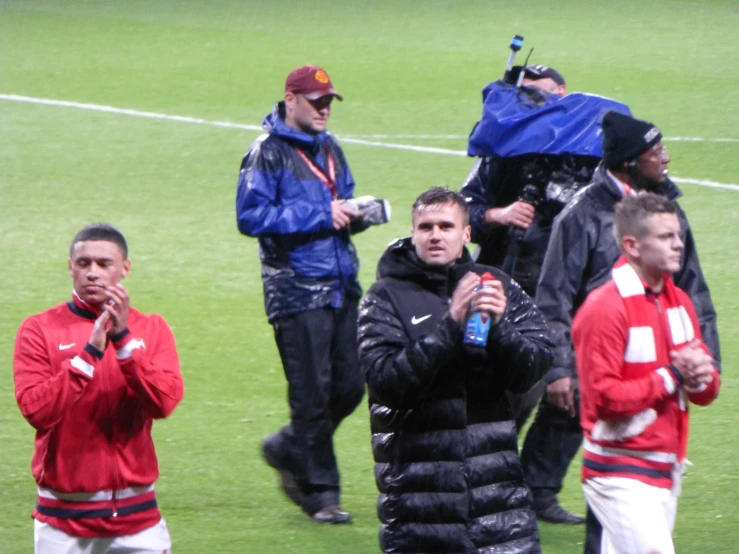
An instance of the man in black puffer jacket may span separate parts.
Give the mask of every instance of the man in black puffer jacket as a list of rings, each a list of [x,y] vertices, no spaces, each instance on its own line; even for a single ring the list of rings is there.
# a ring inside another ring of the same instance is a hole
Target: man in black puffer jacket
[[[537,553],[541,551],[531,495],[523,482],[515,427],[505,390],[525,391],[550,367],[552,344],[546,324],[530,298],[502,271],[473,263],[464,245],[470,240],[469,209],[461,195],[448,189],[434,188],[419,196],[413,207],[413,236],[392,243],[379,262],[376,281],[362,301],[359,319],[359,361],[368,384],[376,481],[381,494],[378,504],[381,549],[387,553]],[[491,327],[485,348],[463,344],[464,325],[470,311],[478,311],[490,318]],[[480,274],[489,271],[497,280],[481,287]]]

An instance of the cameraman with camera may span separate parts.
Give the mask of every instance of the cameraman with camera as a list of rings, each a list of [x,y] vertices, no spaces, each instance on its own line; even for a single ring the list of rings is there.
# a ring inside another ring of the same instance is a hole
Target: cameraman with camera
[[[500,268],[516,280],[529,295],[534,297],[554,218],[578,190],[588,183],[599,160],[596,156],[529,152],[509,157],[487,155],[479,158],[461,190],[469,205],[473,241],[479,245],[477,262]],[[551,96],[564,97],[567,93],[565,79],[553,68],[541,64],[522,68],[514,68],[514,82],[516,70],[523,71],[521,94],[525,102],[539,105]],[[547,383],[543,380],[523,395],[509,395],[519,432],[544,391]],[[540,519],[554,523],[582,524],[585,520],[556,504],[552,506],[536,505]]]
[[[468,144],[468,155],[479,157],[461,191],[470,206],[471,240],[479,245],[477,262],[502,268],[532,296],[536,296],[539,279],[555,218],[579,190],[590,182],[602,155],[600,121],[609,109],[629,115],[629,107],[612,99],[578,92],[568,93],[564,78],[556,69],[543,65],[513,66],[513,59],[522,46],[523,37],[515,35],[510,45],[511,51],[503,78],[484,87],[482,117],[471,132]],[[559,467],[568,467],[570,449],[579,447],[579,439],[568,433],[558,433],[556,440],[559,449],[552,451],[528,437],[522,455],[526,481],[533,494],[538,519],[552,523],[583,524],[585,519],[565,510],[557,501],[556,493],[549,495],[550,476],[560,474]],[[562,395],[548,373],[544,379],[524,394],[508,395],[519,432],[537,403],[544,396],[543,403],[554,402]],[[543,465],[528,462],[545,458]]]
[[[529,295],[535,296],[539,271],[544,257],[553,220],[577,190],[588,183],[599,160],[596,156],[529,152],[508,157],[493,155],[480,156],[460,191],[470,204],[472,232],[472,241],[480,245],[477,262],[503,269],[516,280]],[[553,68],[541,64],[513,70],[523,71],[521,95],[529,102],[539,104],[552,95],[562,97],[567,94],[566,83],[561,74]]]

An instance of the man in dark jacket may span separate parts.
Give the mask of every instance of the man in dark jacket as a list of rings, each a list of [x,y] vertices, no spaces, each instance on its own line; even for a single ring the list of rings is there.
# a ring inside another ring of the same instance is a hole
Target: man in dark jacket
[[[522,457],[526,479],[537,505],[546,506],[555,503],[569,464],[582,443],[582,431],[580,427],[577,376],[571,336],[572,318],[590,292],[607,281],[621,251],[612,231],[615,206],[624,195],[646,190],[665,196],[674,201],[682,195],[668,176],[669,157],[661,141],[661,133],[653,124],[609,111],[603,119],[603,161],[596,171],[592,184],[580,191],[555,221],[540,277],[535,303],[546,318],[554,334],[556,346],[553,366],[546,377],[549,393],[542,401],[525,440]],[[699,262],[693,237],[685,213],[678,207],[678,215],[684,247],[680,270],[673,276],[675,284],[689,294],[697,312],[704,341],[718,363],[720,356],[715,312]],[[592,538],[592,524],[588,521],[588,541]],[[561,457],[552,456],[554,451],[561,452]]]
[[[538,532],[529,492],[524,484],[517,449],[517,436],[505,390],[525,391],[548,369],[551,359],[551,344],[545,322],[529,297],[502,271],[473,263],[464,245],[470,240],[467,205],[461,195],[448,189],[434,188],[421,195],[413,206],[413,236],[392,243],[379,262],[376,281],[362,301],[359,320],[359,359],[368,384],[375,473],[380,495],[377,512],[381,521],[380,542],[382,550],[389,553],[531,553],[540,552]],[[485,347],[464,345],[465,323],[472,310],[490,318],[491,326]],[[497,280],[481,285],[480,275],[488,270]]]
[[[578,191],[590,182],[601,157],[591,154],[600,150],[600,133],[586,132],[578,125],[575,131],[582,142],[576,147],[570,143],[562,153],[558,142],[540,151],[531,136],[562,137],[563,141],[572,137],[574,133],[565,131],[556,124],[562,124],[560,109],[571,110],[573,119],[597,124],[592,128],[599,130],[600,119],[610,105],[600,97],[576,94],[569,97],[580,96],[601,109],[589,111],[586,118],[579,109],[564,108],[567,89],[563,76],[554,68],[543,65],[526,66],[518,101],[528,106],[511,135],[520,134],[520,142],[525,146],[513,156],[486,155],[479,157],[461,190],[470,206],[472,241],[480,245],[476,262],[500,268],[507,273],[533,298],[536,293],[537,282],[546,251],[554,219]],[[523,394],[508,394],[513,407],[518,431],[522,429],[547,387],[543,380]],[[538,518],[551,523],[584,524],[585,519],[557,505],[537,507]],[[541,109],[544,102],[549,109]],[[557,458],[559,452],[550,452]]]
[[[479,157],[460,191],[470,204],[471,241],[480,246],[477,262],[500,268],[510,274],[531,297],[535,295],[538,276],[548,241],[553,220],[578,189],[588,184],[599,159],[594,156],[530,152],[507,157],[488,155]],[[540,65],[523,67],[524,74],[520,96],[534,104],[545,101],[550,96],[563,97],[568,93],[563,75],[551,67]],[[528,129],[530,133],[553,133],[551,125],[541,123],[533,117],[537,110],[530,109],[529,120],[519,125]]]
[[[236,207],[238,228],[244,234],[259,238],[266,311],[272,325],[289,387],[291,423],[264,441],[263,452],[266,462],[280,473],[284,492],[317,522],[346,523],[352,517],[339,507],[339,476],[333,448],[333,434],[341,421],[355,409],[365,392],[356,355],[357,302],[361,296],[356,252],[350,238],[350,229],[360,223],[357,212],[344,203],[353,195],[355,183],[338,142],[325,130],[334,97],[341,100],[324,69],[308,65],[296,69],[287,76],[284,98],[262,122],[267,134],[260,136],[243,159],[238,184]]]

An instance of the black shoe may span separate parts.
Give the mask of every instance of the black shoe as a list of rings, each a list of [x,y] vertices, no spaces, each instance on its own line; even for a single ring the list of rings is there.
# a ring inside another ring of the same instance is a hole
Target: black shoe
[[[555,503],[542,510],[536,510],[536,515],[538,520],[555,524],[560,524],[577,525],[586,523],[586,519],[568,511],[562,507],[559,503]]]
[[[269,437],[263,441],[262,448],[262,454],[264,459],[269,466],[278,471],[281,479],[281,489],[290,500],[301,507],[301,502],[304,498],[304,494],[301,489],[294,474],[279,463],[276,454],[270,450]]]
[[[311,515],[311,518],[318,523],[339,524],[351,523],[352,518],[351,514],[343,510],[337,505],[325,507]]]

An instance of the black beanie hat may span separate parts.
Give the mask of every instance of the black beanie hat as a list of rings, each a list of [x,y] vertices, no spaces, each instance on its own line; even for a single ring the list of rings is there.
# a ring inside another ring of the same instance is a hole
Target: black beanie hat
[[[648,150],[661,140],[662,136],[658,128],[651,123],[628,116],[615,111],[607,111],[602,120],[603,140],[602,147],[604,164],[609,168],[617,167],[623,162],[635,158]]]

